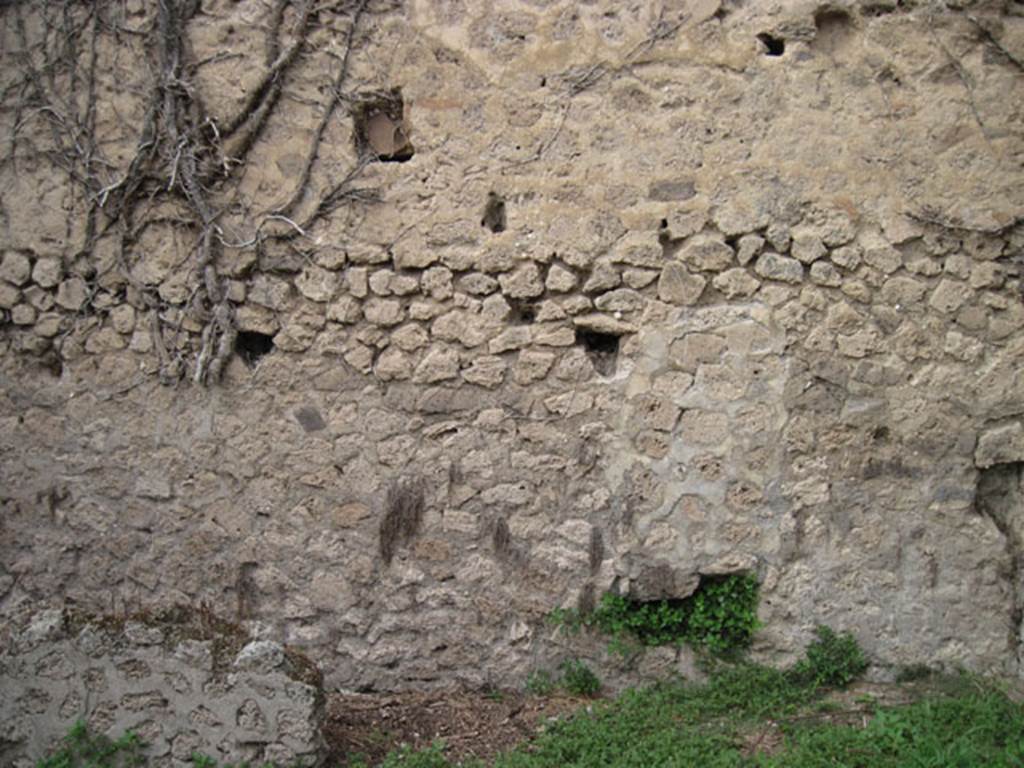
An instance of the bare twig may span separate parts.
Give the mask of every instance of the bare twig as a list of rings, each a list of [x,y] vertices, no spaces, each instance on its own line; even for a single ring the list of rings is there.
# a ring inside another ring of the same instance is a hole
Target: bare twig
[[[988,25],[975,16],[968,14],[967,18],[981,34],[985,40],[1001,54],[1008,61],[1018,69],[1024,72],[1024,60],[1016,56],[1003,45],[995,36]]]
[[[914,220],[919,222],[936,226],[946,230],[966,232],[974,232],[989,235],[1002,235],[1024,222],[1024,216],[1018,216],[1005,225],[990,227],[980,227],[955,220],[930,208],[923,208],[918,211],[906,211],[905,215]]]
[[[326,128],[335,111],[341,97],[341,89],[347,74],[349,60],[360,18],[365,10],[369,0],[360,0],[353,13],[343,56],[330,93],[330,98],[315,132],[301,173],[293,193],[285,204],[276,212],[287,215],[291,213],[305,192],[313,166],[318,156],[319,148]]]

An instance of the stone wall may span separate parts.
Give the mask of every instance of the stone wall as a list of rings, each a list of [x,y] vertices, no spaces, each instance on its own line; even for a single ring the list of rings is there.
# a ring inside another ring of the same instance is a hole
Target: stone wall
[[[155,75],[143,65],[146,37],[115,31],[164,29],[143,2],[108,9],[97,27],[95,136],[107,164],[85,188],[48,161],[83,164],[62,129],[20,140],[0,173],[2,196],[0,463],[0,610],[40,601],[128,605],[197,600],[272,626],[276,639],[307,647],[335,686],[366,689],[449,684],[516,684],[552,649],[543,619],[555,606],[586,606],[608,588],[643,598],[687,596],[703,575],[754,571],[763,585],[756,656],[781,663],[799,654],[817,622],[853,631],[883,671],[912,661],[1020,673],[1020,504],[990,501],[1024,457],[1021,283],[1024,17],[1005,3],[422,2],[325,9],[311,21],[286,3],[279,18],[259,2],[204,2],[184,27],[190,91],[160,85],[171,101],[192,93],[177,144],[138,144]],[[7,83],[32,70],[17,51],[43,57],[42,19],[17,3],[3,11]],[[248,143],[232,144],[229,130],[268,70],[264,57],[285,66],[279,97]],[[2,129],[54,117],[37,104],[68,92],[59,77],[36,94],[37,113],[7,97]],[[185,185],[182,153],[207,169],[200,189]]]
[[[225,764],[270,762],[290,766],[298,761],[317,762],[325,753],[322,735],[323,697],[319,677],[311,663],[269,640],[250,640],[236,630],[225,631],[180,620],[83,620],[49,609],[6,627],[0,652],[0,758],[5,766],[28,768],[57,747],[76,722],[84,722],[91,733],[118,737],[130,730],[143,740],[149,764],[177,768],[193,765],[193,754],[203,754]]]

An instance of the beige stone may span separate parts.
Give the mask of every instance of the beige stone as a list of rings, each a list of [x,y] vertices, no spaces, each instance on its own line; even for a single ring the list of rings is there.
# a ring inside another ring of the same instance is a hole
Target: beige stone
[[[15,287],[4,282],[0,282],[0,308],[9,310],[16,306],[21,298],[21,292]]]
[[[455,378],[459,371],[459,355],[455,350],[447,347],[433,347],[417,366],[413,375],[413,380],[418,383],[434,383]]]
[[[349,294],[356,298],[365,298],[368,294],[368,271],[366,267],[350,267],[345,270],[344,277],[345,283]]]
[[[841,285],[843,279],[841,273],[832,264],[822,261],[816,261],[811,265],[809,274],[811,281],[819,285],[830,287],[837,287]]]
[[[924,281],[909,277],[894,277],[886,281],[882,289],[882,299],[888,303],[900,307],[912,307],[920,304],[928,289],[928,284]]]
[[[645,302],[643,296],[635,290],[628,288],[619,288],[600,295],[594,301],[595,306],[600,310],[614,312],[632,312],[642,309]]]
[[[497,356],[489,355],[476,358],[469,367],[462,371],[461,375],[465,381],[490,389],[497,387],[503,382],[507,365],[503,358]]]
[[[702,333],[691,333],[672,343],[670,350],[670,358],[676,367],[694,374],[700,364],[718,362],[726,351],[728,347],[726,340],[722,337],[714,334]]]
[[[368,322],[384,327],[389,327],[400,324],[405,318],[405,313],[401,304],[398,300],[392,299],[369,298],[363,306],[363,314]]]
[[[549,352],[538,351],[526,349],[521,351],[513,367],[513,378],[517,384],[526,385],[539,380],[547,375],[555,361],[555,355]]]
[[[129,334],[134,330],[135,324],[135,309],[125,303],[114,308],[110,313],[111,326],[118,332],[124,334]]]
[[[707,280],[701,276],[690,273],[686,268],[679,264],[669,263],[663,269],[658,284],[658,297],[663,301],[684,306],[695,304],[703,293]]]
[[[14,324],[24,326],[31,325],[36,321],[37,313],[35,308],[28,304],[17,304],[11,311],[11,320]]]
[[[975,464],[981,468],[986,468],[997,464],[1024,461],[1024,426],[1018,421],[1014,421],[1007,424],[989,429],[980,435],[974,457]]]
[[[699,235],[689,239],[677,257],[689,268],[697,271],[720,272],[733,265],[735,255],[731,247],[722,240],[711,236]]]
[[[890,246],[878,246],[864,249],[862,256],[863,262],[886,275],[893,273],[902,266],[902,257],[899,251]]]
[[[402,380],[410,378],[413,374],[413,365],[407,354],[396,347],[388,347],[379,356],[374,366],[374,374],[383,381]]]
[[[102,327],[93,332],[88,338],[86,342],[86,351],[93,354],[102,354],[119,350],[125,348],[126,342],[120,334],[110,327]]]
[[[740,268],[733,268],[715,276],[712,281],[713,286],[724,294],[727,299],[751,296],[757,291],[761,283],[744,269]]]
[[[369,273],[367,283],[370,292],[376,296],[384,297],[391,296],[392,292],[390,286],[391,281],[395,274],[394,272],[388,269],[380,269]]]
[[[38,335],[47,338],[51,338],[55,336],[60,332],[62,324],[61,315],[54,313],[40,315],[35,321],[33,331]]]
[[[541,278],[540,272],[536,264],[530,262],[519,267],[512,272],[499,275],[498,281],[502,291],[508,297],[517,299],[528,298],[533,298],[541,295],[544,290],[544,284]]]
[[[623,271],[622,275],[623,281],[626,285],[635,290],[641,290],[655,281],[659,275],[659,271],[644,269],[630,268]]]
[[[573,272],[557,264],[555,264],[549,269],[545,283],[546,288],[550,291],[564,293],[572,290],[576,286],[577,278]]]
[[[744,234],[737,242],[736,258],[740,266],[745,266],[751,262],[760,254],[764,247],[765,241],[763,237],[753,234]]]
[[[532,338],[532,330],[530,326],[523,325],[510,327],[500,333],[488,343],[488,351],[493,355],[512,350],[517,350],[529,345]]]
[[[621,282],[621,276],[618,270],[610,263],[600,259],[595,265],[590,275],[583,285],[583,291],[589,293],[599,292],[612,289],[618,286]]]
[[[792,231],[792,242],[790,248],[790,254],[803,264],[810,264],[825,256],[827,250],[817,231],[804,227],[799,227]]]
[[[613,262],[635,267],[656,268],[660,267],[664,259],[662,248],[654,232],[633,232],[617,242],[611,256]]]
[[[453,291],[453,274],[447,267],[439,266],[429,268],[424,273],[421,281],[423,289],[435,300],[442,301],[451,298]]]
[[[336,322],[344,324],[350,324],[355,323],[362,317],[363,313],[362,307],[358,301],[351,296],[343,295],[328,305],[326,312],[327,319]]]
[[[60,283],[57,294],[56,300],[58,305],[67,310],[72,311],[77,311],[83,308],[88,298],[88,289],[83,279],[76,277],[72,277]]]
[[[295,286],[301,294],[312,301],[321,302],[327,302],[332,298],[338,289],[339,279],[338,274],[315,266],[307,266],[295,281]]]
[[[21,286],[28,282],[32,273],[32,264],[28,257],[16,251],[9,250],[4,252],[0,264],[0,279],[16,286]]]
[[[971,294],[970,286],[962,282],[943,278],[933,292],[927,304],[932,308],[943,313],[952,313],[959,309],[969,298]]]
[[[794,284],[802,283],[804,272],[803,267],[798,260],[780,255],[776,253],[769,252],[761,255],[755,265],[755,272],[760,276],[766,279],[779,281]]]
[[[51,288],[57,286],[61,279],[63,272],[63,267],[60,259],[56,257],[41,257],[36,260],[32,270],[32,278],[35,283],[44,288]]]
[[[249,285],[248,300],[253,303],[278,311],[284,310],[289,304],[292,291],[290,284],[284,280],[266,275],[257,275]]]

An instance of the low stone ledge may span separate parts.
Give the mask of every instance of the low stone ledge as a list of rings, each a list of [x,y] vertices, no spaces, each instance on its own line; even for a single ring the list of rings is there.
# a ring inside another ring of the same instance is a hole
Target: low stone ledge
[[[76,721],[84,721],[92,731],[116,737],[131,729],[142,738],[152,765],[179,768],[190,766],[193,753],[203,753],[222,763],[320,764],[325,752],[322,731],[324,697],[319,672],[305,657],[272,641],[251,639],[239,626],[216,619],[206,612],[177,609],[157,615],[126,618],[73,616],[59,610],[41,611],[7,631],[0,648],[0,765],[29,768],[53,749]]]

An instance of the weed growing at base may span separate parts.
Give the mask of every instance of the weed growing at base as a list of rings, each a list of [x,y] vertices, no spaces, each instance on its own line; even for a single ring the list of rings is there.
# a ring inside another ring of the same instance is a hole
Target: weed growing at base
[[[563,662],[560,667],[562,674],[561,684],[569,693],[579,696],[593,696],[597,694],[602,686],[600,680],[586,664],[578,659],[571,659]]]
[[[36,768],[147,768],[153,763],[145,754],[145,745],[137,735],[130,731],[115,740],[104,735],[91,733],[85,723],[79,720],[73,725],[57,750],[50,756],[36,762]],[[196,753],[189,759],[193,768],[277,768],[269,763],[258,766],[245,763],[234,765],[222,765],[212,758]]]
[[[60,748],[53,755],[38,762],[36,768],[132,768],[145,765],[142,749],[143,745],[140,739],[132,732],[128,732],[116,740],[100,735],[90,733],[84,722],[78,721],[71,727]]]
[[[598,677],[583,661],[574,658],[565,660],[560,664],[559,669],[561,676],[557,677],[549,671],[543,669],[534,671],[528,678],[525,687],[527,692],[540,696],[546,696],[550,695],[560,688],[573,695],[580,696],[594,696],[601,690],[601,683]]]
[[[807,648],[805,658],[794,666],[791,673],[800,682],[818,687],[825,686],[844,687],[864,673],[868,665],[868,661],[853,636],[848,632],[837,634],[829,627],[819,625],[815,630],[816,640]]]

